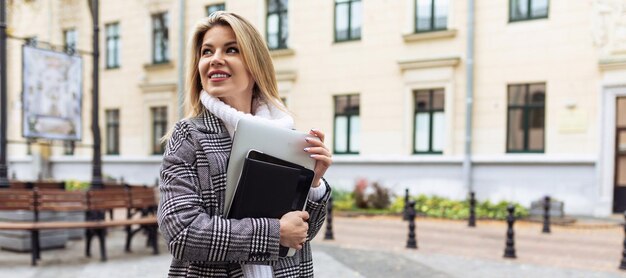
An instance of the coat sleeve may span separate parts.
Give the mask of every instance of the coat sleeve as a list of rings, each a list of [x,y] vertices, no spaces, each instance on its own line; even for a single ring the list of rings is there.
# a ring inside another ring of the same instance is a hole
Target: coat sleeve
[[[224,218],[220,215],[209,214],[202,202],[197,167],[198,163],[206,163],[206,159],[199,144],[190,131],[191,126],[183,120],[175,125],[172,135],[167,144],[160,172],[161,181],[159,187],[161,195],[158,212],[158,223],[161,232],[168,243],[168,249],[175,258],[180,260],[210,263],[235,262],[267,262],[271,263],[278,260],[280,233],[279,219],[262,218],[246,219],[237,220]]]
[[[307,240],[312,240],[317,234],[321,228],[325,220],[327,212],[327,204],[329,199],[331,195],[331,189],[329,185],[326,180],[322,178],[323,186],[326,186],[326,191],[322,198],[318,201],[312,201],[307,199],[306,211],[309,213],[309,227],[308,236]]]

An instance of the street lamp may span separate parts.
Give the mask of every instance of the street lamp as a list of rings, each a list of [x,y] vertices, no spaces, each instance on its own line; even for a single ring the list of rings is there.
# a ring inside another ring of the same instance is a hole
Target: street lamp
[[[101,148],[99,122],[99,17],[98,19],[99,13],[98,9],[99,5],[99,0],[87,0],[92,15],[93,29],[93,74],[92,81],[93,79],[92,108],[92,130],[94,143],[93,148],[92,175],[92,188],[103,188],[103,184],[101,166]]]
[[[4,188],[9,187],[8,177],[7,156],[7,115],[8,117],[7,109],[7,87],[6,83],[7,79],[7,70],[6,52],[7,48],[6,41],[7,40],[6,31],[7,26],[6,21],[6,0],[0,0],[0,188]]]

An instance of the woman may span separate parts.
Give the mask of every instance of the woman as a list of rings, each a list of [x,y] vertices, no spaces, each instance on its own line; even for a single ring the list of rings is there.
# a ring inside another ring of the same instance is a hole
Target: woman
[[[279,219],[261,218],[235,220],[222,217],[224,209],[226,166],[228,161],[234,128],[239,119],[247,117],[287,128],[293,128],[293,120],[279,100],[273,66],[267,47],[256,29],[245,19],[235,14],[226,12],[215,12],[197,25],[190,41],[189,64],[187,76],[189,90],[185,102],[190,115],[176,124],[167,145],[161,169],[161,199],[158,212],[159,227],[173,256],[169,277],[307,277],[314,276],[309,242],[318,232],[325,218],[326,203],[330,196],[330,187],[322,177],[332,162],[329,151],[323,143],[325,133],[312,129],[310,135],[322,140],[307,140],[310,146],[301,151],[308,152],[316,161],[314,181],[307,202],[306,211],[289,212]],[[292,257],[278,258],[279,244],[299,250]]]

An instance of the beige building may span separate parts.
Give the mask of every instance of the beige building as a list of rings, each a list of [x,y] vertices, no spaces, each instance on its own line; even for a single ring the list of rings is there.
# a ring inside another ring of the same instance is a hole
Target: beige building
[[[468,8],[468,1],[442,0],[337,0],[333,1],[203,0],[150,0],[136,1],[100,0],[100,125],[103,142],[103,173],[132,182],[152,183],[158,175],[160,145],[155,140],[180,118],[179,97],[184,44],[195,22],[215,8],[239,13],[253,22],[268,41],[274,60],[281,96],[296,115],[297,129],[319,128],[327,132],[327,145],[334,149],[334,164],[327,176],[336,187],[351,190],[357,178],[379,181],[399,194],[409,187],[412,193],[436,194],[461,199],[472,189],[479,199],[518,201],[525,205],[547,194],[564,201],[567,214],[605,215],[626,209],[626,137],[626,3],[622,0],[564,1],[537,0],[475,1],[474,9]],[[21,136],[21,40],[11,39],[9,46],[9,171],[19,178],[35,178],[44,168],[52,178],[90,179],[91,149],[91,56],[84,54],[83,137],[72,155],[56,140],[50,148],[40,143],[29,146]],[[9,32],[13,37],[30,38],[60,46],[75,43],[77,48],[90,53],[93,33],[87,0],[12,0],[8,8]]]

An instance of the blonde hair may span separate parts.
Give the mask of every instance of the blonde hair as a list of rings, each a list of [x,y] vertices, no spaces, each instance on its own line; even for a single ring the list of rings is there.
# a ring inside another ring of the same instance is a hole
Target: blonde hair
[[[186,80],[186,88],[188,92],[185,94],[184,105],[186,113],[186,117],[194,117],[202,114],[204,109],[200,99],[200,95],[202,87],[198,65],[201,56],[200,53],[202,41],[206,32],[213,27],[218,26],[228,26],[233,30],[242,58],[244,64],[250,73],[255,83],[253,87],[253,97],[259,97],[263,100],[272,104],[281,109],[286,111],[279,97],[274,67],[269,51],[263,39],[259,33],[250,22],[238,15],[230,12],[218,11],[213,13],[208,17],[203,19],[196,24],[188,44],[188,52]]]

